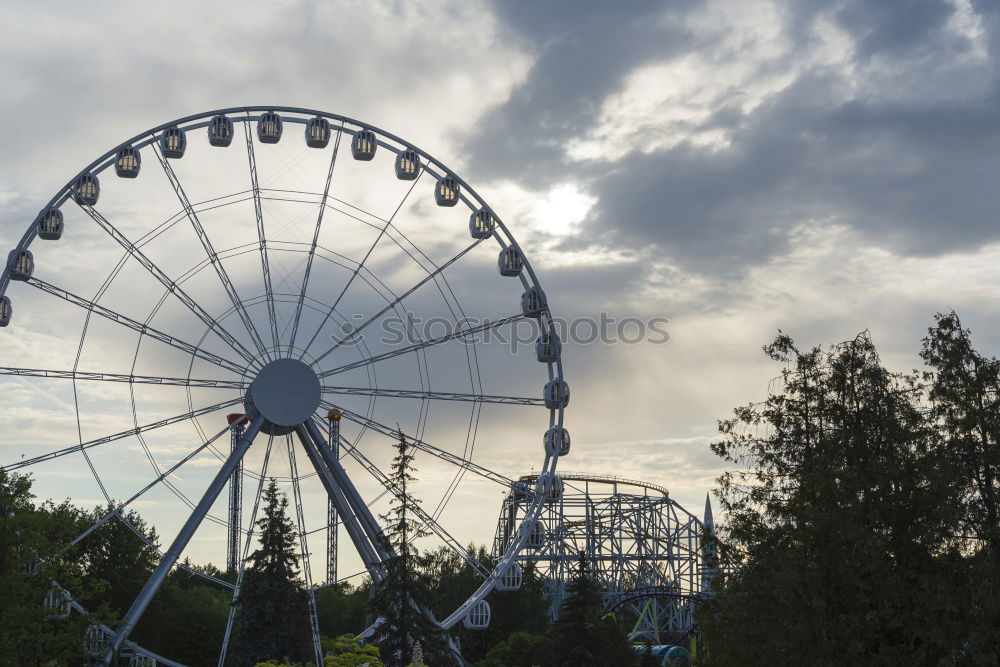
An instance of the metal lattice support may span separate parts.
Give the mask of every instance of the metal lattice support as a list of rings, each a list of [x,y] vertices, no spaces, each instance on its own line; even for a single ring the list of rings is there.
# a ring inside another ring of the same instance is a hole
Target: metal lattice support
[[[327,544],[327,573],[326,580],[327,584],[335,584],[338,579],[337,565],[338,551],[338,541],[339,519],[336,507],[332,499],[329,499],[328,507],[327,529],[328,533]],[[333,409],[328,412],[329,432],[329,445],[335,459],[340,459],[339,447],[341,411]]]
[[[242,517],[242,483],[243,463],[240,459],[229,482],[229,515],[227,557],[227,572],[236,572],[239,568],[241,549]],[[248,420],[244,414],[235,413],[228,416],[228,420],[231,426],[231,451],[235,449],[243,433]]]
[[[536,531],[543,536],[540,548],[523,550],[517,558],[522,564],[533,563],[548,585],[551,603],[550,615],[556,618],[581,552],[604,589],[604,613],[614,614],[631,629],[632,639],[660,643],[678,643],[697,630],[694,615],[698,603],[711,594],[710,580],[719,570],[710,505],[703,522],[671,499],[666,488],[653,484],[603,475],[563,473],[563,492],[546,502],[538,520],[542,528]],[[513,538],[535,496],[538,476],[532,473],[513,482],[503,502],[494,541],[493,554],[502,553]]]

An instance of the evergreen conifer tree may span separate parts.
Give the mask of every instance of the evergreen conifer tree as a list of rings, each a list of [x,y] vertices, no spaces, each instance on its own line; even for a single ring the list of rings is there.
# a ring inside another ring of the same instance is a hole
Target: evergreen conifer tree
[[[601,618],[602,601],[600,585],[593,577],[588,563],[581,552],[574,578],[567,588],[567,596],[561,606],[558,620],[550,627],[539,646],[540,664],[556,667],[602,667],[608,665],[625,667],[637,664],[638,656],[631,646],[626,635],[612,618]]]
[[[398,435],[397,453],[393,460],[389,477],[394,489],[389,511],[381,517],[384,523],[383,544],[394,555],[383,563],[384,579],[375,584],[371,605],[374,613],[384,619],[377,633],[377,640],[383,662],[391,667],[409,664],[412,660],[414,645],[419,641],[423,653],[432,665],[445,664],[451,660],[443,630],[431,618],[427,602],[430,597],[430,581],[421,565],[420,556],[411,542],[426,534],[412,508],[417,502],[409,493],[415,479],[413,461],[414,456],[401,430]]]
[[[298,557],[295,552],[296,532],[287,512],[288,500],[278,489],[273,478],[265,490],[263,515],[256,523],[259,533],[260,546],[250,556],[237,603],[239,607],[238,623],[233,654],[235,665],[251,665],[274,658],[307,661],[313,656],[310,647],[308,612],[306,594],[298,578]]]

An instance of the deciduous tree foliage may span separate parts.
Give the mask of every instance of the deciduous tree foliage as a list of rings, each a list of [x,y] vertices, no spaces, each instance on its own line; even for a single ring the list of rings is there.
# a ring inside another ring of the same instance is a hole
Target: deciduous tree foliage
[[[74,613],[64,616],[42,606],[48,592],[65,588],[76,600],[86,603],[105,585],[101,582],[87,580],[74,551],[62,549],[86,526],[81,512],[66,503],[56,504],[48,502],[35,506],[30,477],[0,470],[0,665],[42,665],[53,661],[57,664],[79,663],[87,659],[81,640],[88,625],[99,620],[108,620],[108,616],[88,617]]]
[[[949,486],[952,492],[949,502],[956,510],[955,546],[963,557],[952,559],[951,578],[968,586],[955,586],[961,599],[965,631],[959,641],[963,646],[963,658],[982,664],[1000,664],[1000,360],[982,355],[974,349],[970,330],[963,328],[957,314],[951,312],[938,316],[924,341],[921,355],[928,367],[925,377],[929,384],[930,418],[941,433],[944,454],[952,473]]]

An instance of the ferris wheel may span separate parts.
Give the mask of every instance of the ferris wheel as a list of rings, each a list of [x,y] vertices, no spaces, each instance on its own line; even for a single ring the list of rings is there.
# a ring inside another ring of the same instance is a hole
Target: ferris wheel
[[[487,627],[490,594],[519,588],[518,553],[544,541],[539,513],[563,489],[555,467],[571,446],[562,418],[569,399],[558,336],[545,294],[527,256],[491,206],[457,174],[427,152],[379,128],[336,114],[289,107],[239,107],[196,114],[155,127],[118,145],[81,170],[42,208],[9,255],[0,283],[0,388],[9,399],[0,419],[0,464],[33,473],[38,495],[104,503],[109,512],[75,539],[82,541],[107,521],[129,521],[126,510],[142,507],[164,537],[159,564],[118,628],[110,629],[98,652],[107,663],[120,650],[168,574],[193,542],[198,554],[227,554],[236,584],[193,570],[238,594],[266,479],[283,484],[294,505],[316,657],[321,658],[314,591],[337,580],[338,525],[354,547],[358,569],[378,582],[391,551],[380,537],[377,508],[399,494],[387,472],[400,433],[418,454],[418,515],[435,542],[448,546],[480,575],[481,582],[440,626]],[[485,488],[507,493],[514,481],[503,472],[525,468],[524,451],[534,452],[539,475],[517,533],[492,568],[478,561],[455,535],[476,523],[455,498],[481,498]],[[537,335],[528,352],[515,348],[510,330],[528,324]],[[314,545],[326,536],[326,583],[318,581],[323,552]],[[219,650],[222,665],[234,625],[232,613]]]

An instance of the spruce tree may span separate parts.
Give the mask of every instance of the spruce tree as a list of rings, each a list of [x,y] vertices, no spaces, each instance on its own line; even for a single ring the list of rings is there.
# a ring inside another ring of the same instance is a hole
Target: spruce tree
[[[601,618],[602,598],[600,585],[594,578],[588,563],[581,552],[578,562],[576,574],[567,588],[567,596],[562,603],[558,620],[550,627],[538,648],[540,663],[554,667],[602,667],[608,665],[623,667],[637,664],[638,656],[632,648],[626,635],[612,618]]]
[[[418,503],[410,494],[412,483],[416,480],[413,463],[414,456],[401,430],[398,435],[397,453],[392,462],[389,478],[394,489],[389,511],[381,517],[386,527],[382,535],[383,544],[393,555],[383,563],[384,579],[374,585],[371,607],[375,614],[384,620],[377,633],[377,640],[383,662],[391,667],[411,663],[415,643],[419,642],[425,657],[433,665],[444,664],[450,661],[444,632],[430,616],[428,601],[430,597],[430,580],[421,565],[421,559],[412,541],[427,534],[412,508]]]
[[[279,491],[273,478],[265,491],[263,515],[256,523],[259,533],[260,547],[251,554],[244,576],[238,601],[239,609],[238,622],[233,656],[235,665],[251,665],[271,659],[289,658],[304,661],[311,659],[308,612],[306,594],[298,577],[298,557],[295,551],[296,535],[294,526],[287,513],[288,501],[286,496]]]

